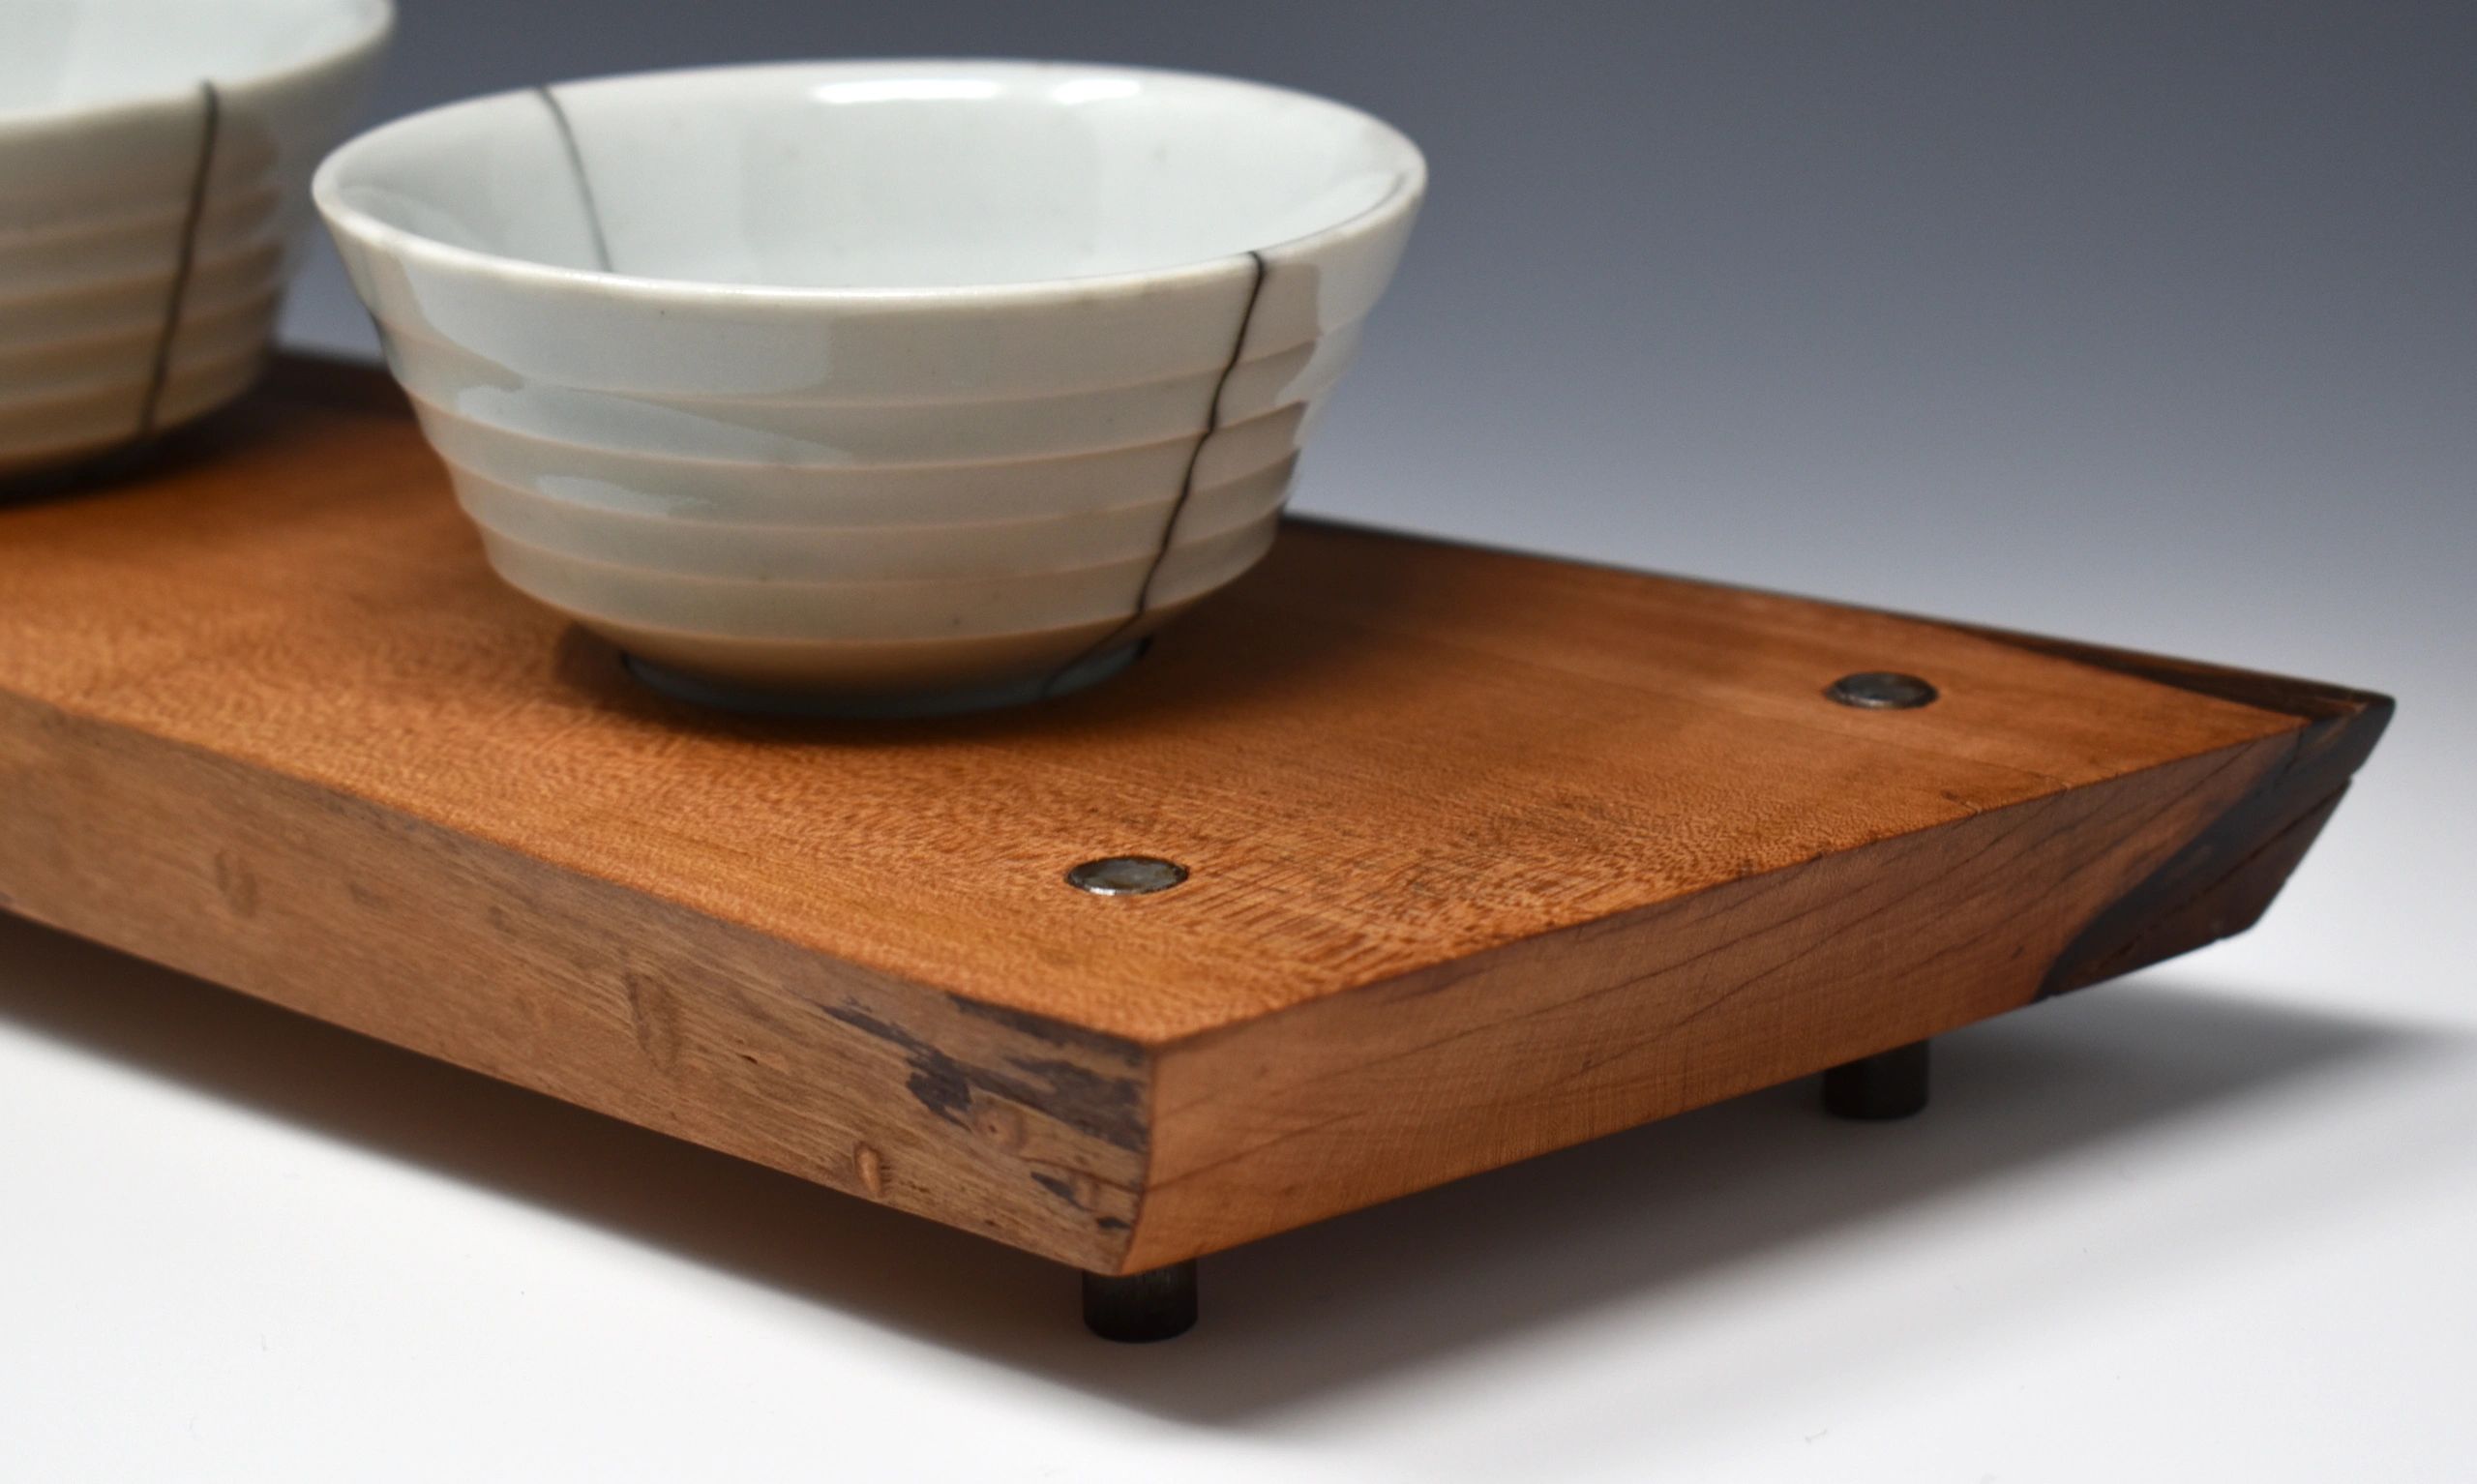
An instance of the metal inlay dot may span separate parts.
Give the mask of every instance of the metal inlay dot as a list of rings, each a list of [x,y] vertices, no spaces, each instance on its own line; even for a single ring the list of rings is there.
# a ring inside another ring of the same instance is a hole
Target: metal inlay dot
[[[1835,681],[1826,692],[1829,698],[1843,705],[1866,709],[1909,709],[1924,706],[1937,699],[1939,694],[1934,686],[1921,677],[1900,672],[1875,671],[1850,674]]]
[[[1080,890],[1100,896],[1129,896],[1155,893],[1174,887],[1186,880],[1189,873],[1183,866],[1159,857],[1132,855],[1099,858],[1077,865],[1066,874],[1066,882]]]

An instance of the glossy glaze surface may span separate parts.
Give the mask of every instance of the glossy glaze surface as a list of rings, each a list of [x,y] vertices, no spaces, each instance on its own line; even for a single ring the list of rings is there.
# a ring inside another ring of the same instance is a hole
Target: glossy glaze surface
[[[0,478],[68,463],[135,442],[221,404],[245,388],[262,364],[317,158],[341,134],[388,34],[393,11],[387,0],[8,0],[0,36]]]
[[[1302,441],[1397,262],[1425,183],[1418,150],[1383,123],[1321,99],[1222,79],[1057,63],[791,64],[609,79],[476,100],[390,125],[345,146],[320,173],[316,194],[404,384],[503,578],[662,668],[752,688],[859,696],[1017,683],[1127,643],[1254,563],[1269,546]]]

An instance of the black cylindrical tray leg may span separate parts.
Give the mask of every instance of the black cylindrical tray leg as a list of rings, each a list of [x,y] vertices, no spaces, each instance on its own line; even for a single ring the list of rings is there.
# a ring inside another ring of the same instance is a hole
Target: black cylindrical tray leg
[[[1198,1311],[1196,1263],[1193,1260],[1125,1276],[1083,1272],[1082,1288],[1085,1321],[1094,1335],[1117,1342],[1144,1343],[1170,1339],[1185,1332],[1195,1323]]]
[[[1836,1117],[1857,1120],[1887,1120],[1907,1117],[1920,1112],[1927,1103],[1929,1042],[1922,1040],[1830,1069],[1822,1077],[1822,1094],[1825,1110]]]

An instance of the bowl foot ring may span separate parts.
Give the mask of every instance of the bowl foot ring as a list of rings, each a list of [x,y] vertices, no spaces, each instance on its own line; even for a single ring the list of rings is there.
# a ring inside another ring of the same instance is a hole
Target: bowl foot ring
[[[948,716],[1010,707],[1069,695],[1118,675],[1138,658],[1149,640],[1139,640],[1080,659],[1062,671],[1039,673],[1000,683],[911,693],[816,693],[744,686],[684,672],[623,652],[621,665],[636,680],[675,700],[706,708],[753,716],[812,719],[884,720]]]

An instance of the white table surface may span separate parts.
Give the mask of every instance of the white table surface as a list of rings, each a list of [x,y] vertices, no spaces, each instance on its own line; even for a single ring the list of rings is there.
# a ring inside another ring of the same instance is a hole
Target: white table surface
[[[1798,1087],[1754,1096],[1207,1261],[1202,1325],[1171,1346],[1113,1349],[1080,1331],[1068,1276],[1034,1260],[399,1053],[15,920],[0,933],[0,1480],[1138,1480],[1155,1484],[1301,1480],[2381,1481],[2477,1479],[2477,355],[2465,57],[2373,9],[2335,8],[2307,34],[2139,6],[2085,26],[2075,6],[1780,23],[1764,7],[1663,8],[1626,47],[1528,7],[1456,7],[1449,26],[1300,4],[1178,15],[1122,5],[1047,42],[1065,10],[939,32],[959,8],[681,7],[671,42],[550,23],[555,6],[413,4],[387,110],[492,85],[676,59],[712,23],[745,55],[844,49],[1128,52],[1327,85],[1392,114],[1431,147],[1438,190],[1402,279],[1306,467],[1302,505],[1381,523],[2160,649],[2395,692],[2402,715],[2264,926],[2232,943],[1946,1039],[1930,1111],[1904,1125],[1835,1124]],[[366,348],[350,296],[322,257],[295,295],[295,336]]]

